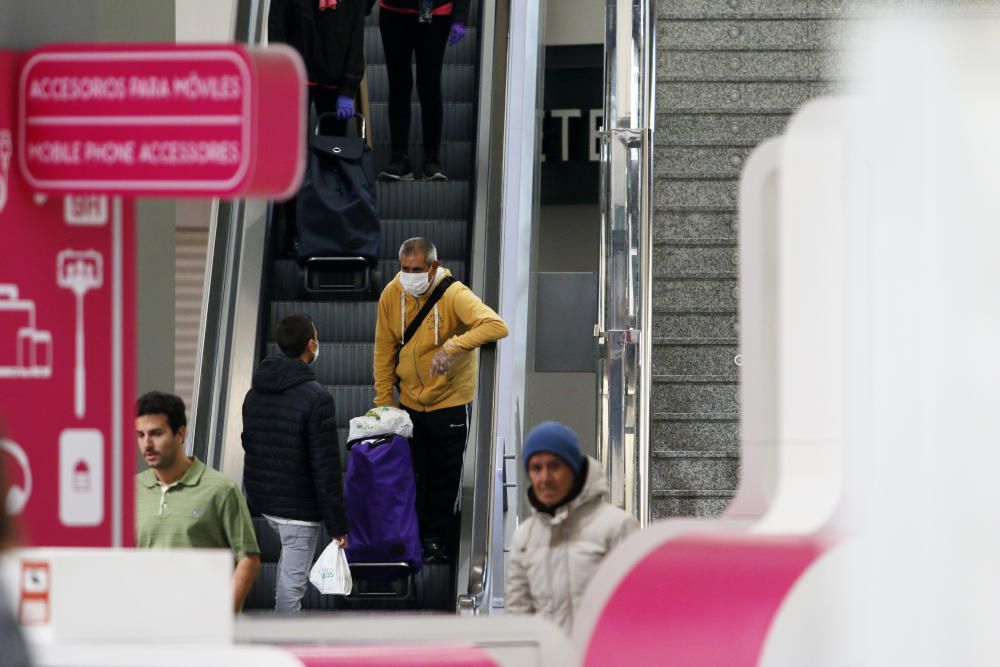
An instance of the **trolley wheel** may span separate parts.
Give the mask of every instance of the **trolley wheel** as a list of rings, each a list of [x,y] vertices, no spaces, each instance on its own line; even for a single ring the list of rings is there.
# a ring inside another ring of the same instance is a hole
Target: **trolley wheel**
[[[452,564],[446,563],[423,564],[422,569],[414,576],[415,592],[415,601],[417,608],[430,611],[439,611],[453,613],[455,609],[455,599],[453,585]]]

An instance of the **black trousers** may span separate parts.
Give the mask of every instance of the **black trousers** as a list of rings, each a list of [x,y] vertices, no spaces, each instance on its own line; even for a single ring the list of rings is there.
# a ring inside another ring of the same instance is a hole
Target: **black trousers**
[[[414,427],[411,445],[416,481],[417,509],[421,538],[444,542],[450,552],[456,547],[458,528],[458,504],[461,487],[463,465],[469,427],[469,404],[426,412],[418,412],[404,407],[410,415]]]
[[[385,54],[389,89],[388,105],[391,143],[394,159],[408,152],[413,78],[411,64],[415,56],[417,90],[421,106],[424,152],[425,159],[438,161],[442,134],[443,108],[441,76],[445,50],[452,22],[451,16],[434,16],[431,23],[419,23],[417,16],[381,9],[379,13],[379,24]]]

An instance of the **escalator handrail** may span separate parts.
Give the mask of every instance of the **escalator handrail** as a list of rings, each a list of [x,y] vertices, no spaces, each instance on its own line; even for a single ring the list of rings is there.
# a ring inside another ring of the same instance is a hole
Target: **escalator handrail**
[[[470,276],[471,287],[487,304],[499,305],[500,253],[486,251],[500,247],[501,234],[498,196],[493,196],[498,190],[500,174],[493,159],[502,143],[502,134],[495,131],[497,127],[502,128],[502,104],[497,104],[497,89],[497,61],[505,62],[506,48],[500,26],[508,0],[482,0],[480,7],[480,40],[475,180],[473,240],[470,256],[474,270]],[[497,442],[495,399],[497,376],[497,347],[492,344],[480,349],[479,380],[474,406],[472,442],[475,456],[466,456],[467,479],[472,478],[472,519],[462,524],[471,532],[467,577],[464,570],[457,572],[458,593],[457,608],[461,613],[476,613],[482,606],[492,575],[491,559],[495,539],[504,539],[494,531],[496,512],[503,512],[495,501]],[[467,584],[463,593],[460,585],[463,581]]]

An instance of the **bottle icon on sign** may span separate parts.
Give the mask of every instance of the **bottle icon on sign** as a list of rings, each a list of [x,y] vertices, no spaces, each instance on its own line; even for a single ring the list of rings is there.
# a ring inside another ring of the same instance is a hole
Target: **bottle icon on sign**
[[[95,429],[65,429],[59,435],[59,477],[58,500],[60,522],[66,526],[98,526],[104,521],[105,463],[104,438],[102,432]]]
[[[74,466],[73,475],[73,490],[78,493],[84,493],[90,490],[91,484],[91,479],[90,468],[85,460],[79,459]]]

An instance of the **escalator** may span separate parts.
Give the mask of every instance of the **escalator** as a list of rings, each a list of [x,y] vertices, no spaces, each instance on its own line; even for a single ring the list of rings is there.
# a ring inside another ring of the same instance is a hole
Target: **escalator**
[[[361,293],[314,292],[307,289],[302,268],[292,256],[273,256],[269,278],[262,289],[261,315],[266,331],[267,346],[261,353],[278,354],[273,335],[281,319],[295,312],[311,315],[320,334],[321,352],[315,369],[319,380],[330,388],[337,410],[341,441],[346,439],[349,418],[364,414],[372,405],[373,390],[372,365],[377,300],[383,288],[399,272],[398,250],[403,241],[414,236],[426,237],[436,244],[439,258],[458,280],[465,282],[471,208],[475,121],[476,89],[477,30],[471,24],[464,41],[447,49],[442,77],[445,104],[441,159],[451,180],[444,182],[377,182],[377,191],[382,230],[377,268],[372,274],[371,289]],[[365,23],[365,49],[371,118],[369,122],[376,172],[390,161],[388,114],[388,86],[376,7]],[[419,105],[414,94],[412,105],[411,158],[416,165],[422,161],[422,137]],[[268,246],[281,245],[269,240]]]
[[[307,284],[304,272],[283,240],[275,206],[254,201],[220,202],[211,238],[195,401],[195,453],[231,477],[242,477],[242,451],[239,439],[240,407],[254,367],[265,355],[278,353],[274,337],[278,322],[292,313],[307,313],[319,331],[321,351],[315,367],[319,381],[328,387],[336,407],[339,442],[344,462],[349,419],[364,414],[373,404],[372,364],[377,301],[382,289],[398,272],[398,249],[405,239],[422,235],[436,244],[442,265],[496,308],[496,263],[485,250],[500,233],[489,226],[486,208],[498,206],[490,195],[496,181],[488,157],[498,140],[491,97],[497,87],[493,76],[480,77],[481,64],[504,56],[480,49],[481,5],[495,12],[496,2],[473,0],[466,39],[447,48],[442,75],[444,119],[440,159],[449,181],[378,182],[377,191],[382,230],[378,261],[365,291],[317,291]],[[478,605],[485,587],[494,523],[492,404],[495,351],[481,351],[480,378],[466,458],[459,552],[453,564],[425,567],[416,578],[356,585],[365,596],[346,599],[320,595],[310,585],[304,609],[381,609],[454,611],[461,599],[465,608]],[[365,22],[365,49],[370,110],[368,123],[376,171],[389,162],[388,85],[376,8]],[[273,609],[273,585],[280,544],[262,519],[256,519],[262,550],[262,572],[247,604],[248,608]],[[246,30],[245,41],[259,41],[262,12],[255,2],[239,2],[237,24]],[[410,157],[416,170],[423,161],[420,107],[413,91]],[[473,275],[473,255],[481,259]]]

